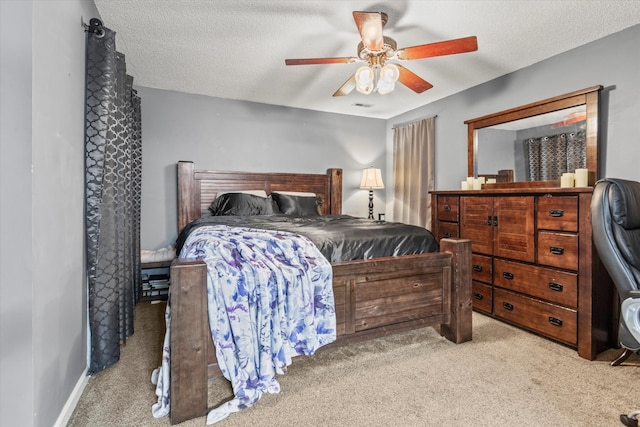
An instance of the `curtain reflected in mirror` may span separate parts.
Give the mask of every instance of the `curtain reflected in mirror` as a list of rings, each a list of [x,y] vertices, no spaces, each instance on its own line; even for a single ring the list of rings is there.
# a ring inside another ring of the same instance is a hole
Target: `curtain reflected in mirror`
[[[526,175],[528,181],[551,180],[557,180],[566,172],[572,172],[576,169],[586,167],[586,151],[585,126],[583,121],[583,129],[569,132],[556,134],[533,138],[529,138],[523,141],[527,155],[527,167]]]

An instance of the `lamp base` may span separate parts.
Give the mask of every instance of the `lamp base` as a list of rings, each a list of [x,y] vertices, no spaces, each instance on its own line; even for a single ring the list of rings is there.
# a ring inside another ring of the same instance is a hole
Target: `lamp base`
[[[369,190],[369,206],[368,204],[369,212],[368,219],[374,219],[374,215],[373,214],[374,210],[373,197],[373,190]]]

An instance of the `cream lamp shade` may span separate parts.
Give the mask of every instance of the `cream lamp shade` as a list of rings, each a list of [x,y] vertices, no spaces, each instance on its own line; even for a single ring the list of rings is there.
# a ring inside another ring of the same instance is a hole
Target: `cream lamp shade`
[[[375,189],[383,189],[384,186],[381,174],[381,170],[376,168],[371,167],[363,169],[361,182],[360,185],[360,189],[372,190]]]

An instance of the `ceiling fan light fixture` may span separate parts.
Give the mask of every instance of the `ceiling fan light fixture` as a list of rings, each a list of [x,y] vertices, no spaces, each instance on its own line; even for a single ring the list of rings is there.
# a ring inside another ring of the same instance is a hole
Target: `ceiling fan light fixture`
[[[381,94],[385,94],[393,91],[395,87],[395,83],[398,79],[400,74],[399,69],[395,64],[387,64],[382,67],[380,71],[380,75],[377,84],[377,91]]]
[[[378,82],[377,92],[383,95],[393,91],[395,87],[395,86],[394,82],[387,82],[380,79]]]
[[[389,63],[383,66],[380,73],[380,81],[393,84],[398,80],[400,73],[399,68],[394,64]]]
[[[359,68],[356,72],[355,76],[356,84],[356,89],[360,92],[364,94],[368,94],[372,92],[374,85],[374,73],[372,69],[368,66],[364,66]]]

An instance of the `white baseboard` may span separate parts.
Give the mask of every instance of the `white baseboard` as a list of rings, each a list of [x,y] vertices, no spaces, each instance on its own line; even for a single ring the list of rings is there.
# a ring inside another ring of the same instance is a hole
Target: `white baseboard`
[[[64,406],[61,411],[53,427],[65,427],[68,423],[83,392],[90,378],[87,374],[88,367],[87,369],[86,367],[82,374]]]

